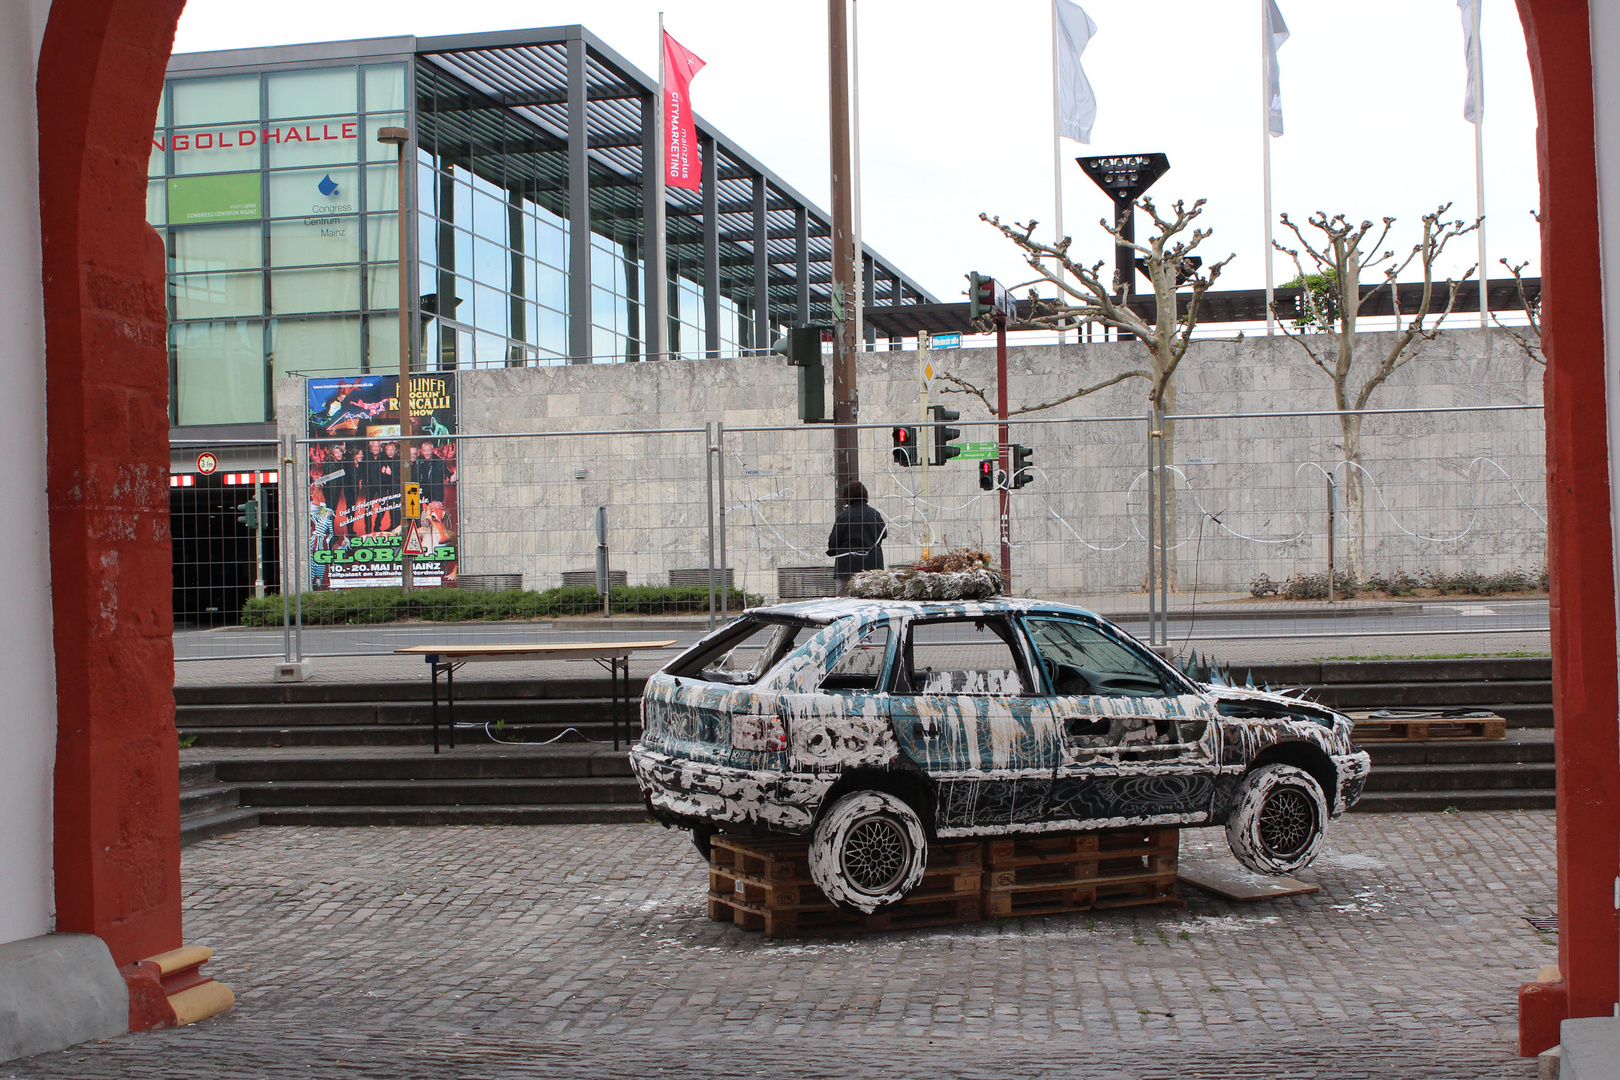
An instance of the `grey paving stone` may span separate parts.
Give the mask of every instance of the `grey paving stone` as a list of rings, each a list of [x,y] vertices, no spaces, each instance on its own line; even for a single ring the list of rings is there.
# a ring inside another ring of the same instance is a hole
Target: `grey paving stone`
[[[210,971],[237,991],[236,1011],[188,1029],[137,1035],[0,1065],[2,1078],[311,1077],[782,1077],[1089,1077],[1488,1078],[1534,1076],[1535,1062],[1516,1058],[1516,987],[1556,953],[1524,917],[1550,914],[1555,897],[1552,813],[1535,811],[1357,816],[1334,823],[1327,852],[1302,876],[1322,886],[1319,894],[1240,906],[1188,889],[1182,905],[1022,919],[856,938],[770,941],[705,918],[706,875],[682,833],[635,825],[401,828],[269,828],[207,840],[184,850],[187,939],[218,950]],[[1219,829],[1185,832],[1184,851],[1216,857],[1225,851]]]

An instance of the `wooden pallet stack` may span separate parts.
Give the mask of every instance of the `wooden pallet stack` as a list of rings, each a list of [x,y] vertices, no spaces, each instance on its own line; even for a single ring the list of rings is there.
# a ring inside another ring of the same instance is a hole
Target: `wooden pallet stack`
[[[829,903],[810,878],[806,838],[759,838],[717,835],[711,840],[709,918],[775,937],[854,933],[972,923],[985,919],[1175,901],[1179,829],[1143,829],[930,844],[926,872],[920,885],[901,903],[867,916],[846,912]]]
[[[1156,903],[1175,900],[1180,829],[1163,828],[1004,838],[985,841],[984,907],[986,917],[996,918]]]

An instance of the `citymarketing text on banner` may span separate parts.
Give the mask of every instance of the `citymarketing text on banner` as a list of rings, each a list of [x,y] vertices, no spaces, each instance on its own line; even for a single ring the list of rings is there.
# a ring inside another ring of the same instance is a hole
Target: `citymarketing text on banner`
[[[402,467],[399,453],[398,375],[369,375],[308,380],[308,435],[322,441],[309,446],[310,585],[314,589],[401,585],[401,481],[421,484],[422,517],[418,524],[427,554],[413,561],[413,583],[425,587],[455,585],[457,561],[457,493],[456,420],[453,378],[429,373],[410,378],[409,454]]]
[[[663,36],[664,85],[663,89],[665,172],[666,185],[695,191],[702,190],[701,165],[695,121],[690,102],[690,81],[706,63],[680,44],[666,32]]]

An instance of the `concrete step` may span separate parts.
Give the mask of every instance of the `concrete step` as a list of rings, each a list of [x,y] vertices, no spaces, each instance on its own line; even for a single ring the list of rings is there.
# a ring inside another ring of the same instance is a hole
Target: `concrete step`
[[[236,808],[197,817],[181,818],[180,843],[183,847],[201,840],[246,828],[256,827],[260,822],[258,813],[251,809]]]
[[[364,725],[369,724],[431,724],[433,711],[431,702],[378,700],[369,702],[314,702],[189,705],[176,707],[176,727],[187,733],[211,727]],[[612,720],[612,702],[610,697],[588,697],[573,699],[463,699],[458,695],[455,714],[458,722],[554,723],[569,724]],[[628,716],[635,716],[639,702],[632,698],[626,705]],[[442,698],[439,711],[441,722],[448,722],[448,709]]]
[[[1472,790],[1536,789],[1553,790],[1556,781],[1555,764],[1547,762],[1484,764],[1433,764],[1374,767],[1367,779],[1366,788],[1367,792],[1430,792]]]
[[[1538,730],[1510,731],[1510,738],[1502,740],[1470,740],[1371,742],[1358,745],[1369,753],[1375,769],[1400,765],[1445,764],[1490,764],[1497,763],[1550,762],[1554,760],[1554,745],[1550,732]]]
[[[644,807],[639,801],[635,804],[519,805],[427,806],[399,805],[279,808],[259,810],[259,824],[269,826],[417,826],[440,825],[542,825],[596,823],[632,823],[649,821]]]
[[[1318,685],[1382,682],[1471,681],[1551,681],[1551,657],[1480,657],[1457,659],[1417,659],[1317,661],[1231,665],[1233,672],[1241,679],[1251,672],[1257,684],[1263,681],[1276,685]]]
[[[472,753],[464,749],[435,755],[417,750],[398,755],[324,753],[313,755],[286,749],[266,756],[237,758],[215,762],[215,769],[222,778],[232,783],[279,782],[405,781],[503,779],[534,780],[597,777],[631,777],[627,752],[581,746],[544,753]]]
[[[1550,731],[1554,725],[1553,711],[1550,699],[1550,686],[1549,699],[1546,703],[1498,703],[1491,706],[1492,710],[1506,719],[1509,729],[1545,729]]]
[[[215,784],[207,787],[183,788],[180,793],[179,808],[182,822],[190,818],[206,816],[240,806],[239,793],[236,788],[221,784]]]
[[[188,789],[210,785],[216,782],[216,778],[213,763],[209,761],[186,761],[181,763],[179,770],[180,785],[182,792]]]
[[[629,776],[537,779],[373,780],[254,782],[240,784],[242,804],[261,810],[268,807],[344,807],[365,806],[450,807],[474,805],[531,806],[615,804],[641,805],[642,799],[635,780]]]
[[[1373,682],[1358,684],[1327,684],[1317,687],[1310,697],[1334,708],[1345,709],[1488,706],[1507,704],[1549,705],[1551,701],[1551,682],[1498,680],[1491,681],[1416,682],[1408,683]]]
[[[1523,810],[1555,808],[1555,792],[1550,789],[1472,789],[1414,792],[1368,792],[1351,812],[1362,813],[1461,810]]]
[[[341,747],[431,745],[433,738],[431,726],[362,724],[358,725],[303,725],[292,727],[197,728],[183,733],[194,736],[192,744],[195,748],[324,746]],[[458,727],[456,733],[457,745],[495,745],[495,739],[533,744],[563,736],[560,742],[588,740],[611,745],[613,733],[612,723],[599,721],[579,724],[509,724],[502,730],[488,729],[482,724]],[[633,741],[640,727],[620,727],[621,742]],[[448,744],[448,729],[441,723],[440,742]],[[578,733],[565,734],[572,728]]]
[[[368,703],[430,700],[433,691],[425,664],[420,679],[365,682],[244,683],[176,686],[174,691],[177,707],[231,705]],[[457,678],[455,690],[458,702],[492,698],[524,700],[549,699],[608,698],[613,692],[605,672],[600,676],[549,679]],[[631,696],[639,696],[645,680],[639,676],[630,679]],[[438,685],[441,700],[447,689],[443,677]]]

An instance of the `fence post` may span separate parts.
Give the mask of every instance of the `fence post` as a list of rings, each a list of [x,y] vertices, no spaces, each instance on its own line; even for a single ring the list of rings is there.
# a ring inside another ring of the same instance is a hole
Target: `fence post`
[[[727,557],[727,541],[726,526],[727,512],[724,458],[724,421],[716,421],[716,443],[715,447],[718,506],[719,548],[719,577],[722,605],[722,617],[729,617],[729,577]]]
[[[278,482],[278,583],[281,594],[284,662],[293,662],[290,610],[288,591],[289,585],[289,517],[293,506],[288,497],[288,493],[296,489],[296,480],[292,473],[292,436],[286,436],[279,442]]]
[[[307,470],[308,453],[294,440],[293,469],[295,483],[292,501],[293,525],[291,540],[294,581],[293,661],[302,661],[302,599],[306,583],[305,555],[309,553],[308,531],[309,481]]]
[[[1170,484],[1169,475],[1165,416],[1161,408],[1156,407],[1157,427],[1156,436],[1159,464],[1158,504],[1160,517],[1158,531],[1161,548],[1159,554],[1161,639],[1159,643],[1165,650],[1169,649],[1168,632],[1169,613],[1168,606],[1168,558],[1171,544],[1168,529],[1167,495]]]
[[[714,459],[715,453],[713,423],[706,421],[704,435],[704,454],[706,478],[708,561],[708,629],[713,630],[716,624],[715,513]]]
[[[1158,626],[1157,607],[1154,494],[1154,434],[1153,414],[1150,410],[1147,420],[1147,469],[1145,485],[1145,508],[1147,519],[1147,577],[1149,608],[1149,646],[1156,644]]]
[[[1330,472],[1327,477],[1327,596],[1329,604],[1335,601],[1335,528],[1336,496],[1335,483]]]

